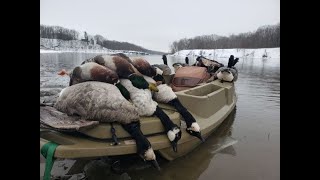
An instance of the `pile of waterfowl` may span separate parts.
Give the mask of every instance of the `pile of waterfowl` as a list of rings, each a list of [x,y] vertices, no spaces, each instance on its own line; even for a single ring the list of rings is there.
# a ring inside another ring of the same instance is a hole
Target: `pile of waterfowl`
[[[62,90],[53,106],[49,108],[45,106],[40,107],[42,114],[40,118],[40,124],[42,128],[49,128],[62,131],[71,130],[78,130],[81,128],[89,128],[101,123],[110,123],[117,122],[135,139],[137,148],[137,153],[145,160],[152,163],[155,167],[159,168],[155,154],[148,139],[144,136],[140,129],[139,116],[157,116],[164,127],[171,144],[174,151],[177,151],[177,143],[181,138],[181,131],[179,126],[171,121],[167,114],[158,106],[158,102],[165,103],[173,106],[181,115],[186,123],[186,130],[189,134],[197,137],[203,141],[198,123],[188,110],[181,104],[173,90],[164,81],[163,74],[171,73],[170,68],[166,65],[150,65],[147,60],[140,58],[130,58],[122,53],[111,55],[99,55],[84,61],[70,72],[63,70],[58,75],[69,75],[70,79],[69,86]],[[238,59],[235,60],[230,56],[228,67],[225,67],[220,63],[200,57],[197,60],[197,66],[211,67],[214,72],[213,76],[223,81],[231,82],[236,80],[236,74],[234,66]]]

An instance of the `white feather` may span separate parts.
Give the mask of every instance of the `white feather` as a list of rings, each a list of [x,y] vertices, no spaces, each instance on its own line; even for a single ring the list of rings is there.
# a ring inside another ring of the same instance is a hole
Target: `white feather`
[[[163,73],[163,72],[160,68],[156,67],[155,66],[156,72],[156,73],[162,75]]]
[[[140,116],[149,116],[153,115],[156,110],[158,103],[152,100],[152,98],[151,91],[148,89],[139,89],[133,86],[130,80],[126,79],[120,79],[120,83],[129,91],[132,102],[137,109]]]
[[[158,92],[154,92],[153,97],[157,102],[167,103],[172,100],[176,98],[177,98],[177,96],[172,89],[172,88],[165,84],[162,84],[157,86],[157,87],[159,90]]]
[[[144,79],[149,83],[156,84],[156,81],[150,77],[143,75]]]
[[[221,72],[221,70],[217,75],[218,79],[230,82],[234,79],[234,77],[232,73],[225,72]]]
[[[60,97],[62,95],[66,88],[64,88],[60,91],[59,96]]]
[[[87,78],[91,77],[91,69],[95,66],[97,66],[97,63],[91,62],[87,62],[89,63],[86,63],[80,66],[81,70],[81,78],[84,79],[89,79]]]
[[[117,68],[116,67],[112,59],[114,57],[112,56],[104,55],[106,56],[102,56],[104,60],[105,64],[105,66],[115,71],[116,71]]]

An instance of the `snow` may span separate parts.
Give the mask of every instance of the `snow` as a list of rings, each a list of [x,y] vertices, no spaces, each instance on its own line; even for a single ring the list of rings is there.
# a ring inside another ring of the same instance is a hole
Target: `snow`
[[[86,44],[88,43],[80,40],[73,40],[65,41],[67,40],[54,39],[40,38],[40,53],[60,53],[69,52],[90,53],[102,53],[106,54],[119,53],[124,53],[129,55],[132,54],[149,55],[146,53],[138,51],[120,50],[113,50],[105,48],[97,44]]]
[[[113,53],[115,52],[112,50],[94,50],[90,49],[80,50],[71,50],[73,49],[65,50],[54,50],[40,49],[40,53],[60,53],[71,52],[86,53],[102,53],[106,54]]]
[[[184,57],[189,56],[199,56],[201,55],[205,57],[222,58],[229,58],[231,54],[235,56],[236,57],[243,58],[247,57],[250,58],[262,58],[264,54],[268,56],[265,58],[280,58],[280,48],[260,48],[258,49],[203,49],[183,50],[179,51],[173,54],[173,56],[180,56]]]

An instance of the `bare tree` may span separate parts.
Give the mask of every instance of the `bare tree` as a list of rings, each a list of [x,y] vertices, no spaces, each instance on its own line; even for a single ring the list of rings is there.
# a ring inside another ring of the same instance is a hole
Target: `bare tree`
[[[177,51],[185,49],[217,49],[240,48],[265,48],[280,47],[280,23],[272,26],[269,25],[260,27],[254,32],[241,33],[237,35],[231,35],[227,37],[226,36],[210,35],[198,36],[189,39],[185,38],[175,41],[170,45],[170,49],[171,53],[177,52]]]

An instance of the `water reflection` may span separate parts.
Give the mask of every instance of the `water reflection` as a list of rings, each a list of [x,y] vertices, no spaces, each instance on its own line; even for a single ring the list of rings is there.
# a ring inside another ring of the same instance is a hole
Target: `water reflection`
[[[238,80],[235,84],[236,91],[238,96],[237,110],[233,111],[217,131],[213,134],[202,144],[190,154],[170,162],[163,159],[158,159],[163,171],[160,173],[144,163],[139,157],[123,157],[121,164],[128,173],[133,179],[236,179],[234,178],[250,180],[263,178],[264,179],[278,179],[279,175],[280,137],[280,59],[240,58],[239,62],[236,66],[239,71],[239,76]],[[85,59],[99,54],[89,53],[51,53],[49,54],[40,54],[40,88],[44,89],[57,88],[61,88],[67,86],[69,81],[68,77],[61,77],[56,74],[62,69],[70,70],[81,63]],[[184,63],[186,57],[167,56],[169,66],[173,72],[172,64],[178,62]],[[162,56],[144,56],[152,64],[162,64]],[[232,143],[233,138],[240,141],[239,142],[224,149],[220,150],[222,144]],[[218,61],[227,65],[228,58],[219,58]],[[195,63],[195,59],[189,58],[191,64]],[[101,179],[108,178],[102,176]]]

